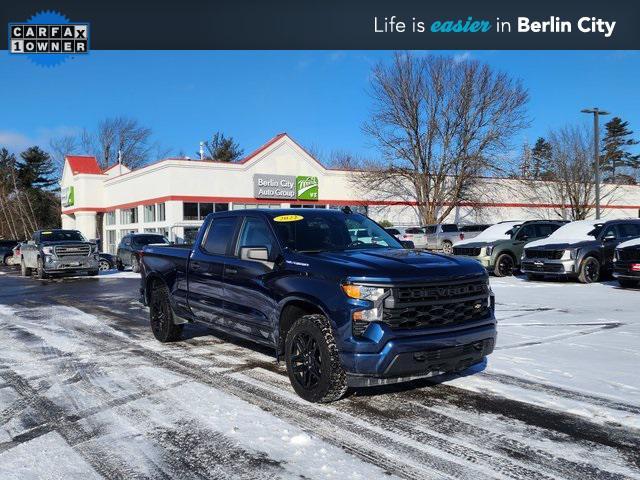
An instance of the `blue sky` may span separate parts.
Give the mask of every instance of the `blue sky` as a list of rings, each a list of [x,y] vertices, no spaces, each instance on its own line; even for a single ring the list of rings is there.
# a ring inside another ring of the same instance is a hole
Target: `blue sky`
[[[200,142],[217,129],[235,137],[247,153],[284,130],[305,146],[310,146],[326,154],[336,149],[371,156],[376,154],[360,128],[371,107],[367,91],[371,68],[378,61],[388,59],[392,52],[303,52],[299,51],[255,52],[111,52],[95,51],[86,57],[74,59],[54,68],[42,68],[25,59],[6,54],[0,55],[0,89],[2,93],[0,131],[0,144],[16,150],[35,143],[46,147],[50,137],[92,128],[106,116],[124,115],[134,117],[153,129],[156,139],[165,147],[194,156]],[[532,143],[551,128],[589,120],[579,109],[597,105],[629,121],[640,139],[640,95],[638,89],[640,74],[640,52],[628,52],[472,51],[468,52],[434,52],[483,61],[522,80],[530,92],[529,112],[533,126],[514,137],[514,144]]]

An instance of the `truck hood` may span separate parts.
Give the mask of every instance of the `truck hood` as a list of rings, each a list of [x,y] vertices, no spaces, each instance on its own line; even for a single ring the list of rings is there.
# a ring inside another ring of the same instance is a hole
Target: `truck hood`
[[[539,248],[547,250],[557,250],[590,246],[597,245],[599,241],[595,240],[575,239],[563,239],[546,238],[538,240],[526,244],[525,249],[535,248]]]
[[[454,243],[453,247],[477,248],[485,247],[490,245],[494,246],[504,242],[509,241],[505,239],[499,240],[487,240],[485,241],[473,239],[468,239],[464,240]]]
[[[355,281],[386,282],[430,282],[445,281],[486,275],[484,268],[475,260],[413,250],[395,249],[362,249],[364,250],[341,251],[298,255],[300,262],[307,262],[313,274],[320,274],[324,271],[335,273],[341,278],[348,278]]]
[[[64,241],[43,241],[42,240],[41,245],[52,246],[63,245],[67,246],[78,245],[95,245],[95,243],[91,242],[74,241],[70,240],[66,240]]]

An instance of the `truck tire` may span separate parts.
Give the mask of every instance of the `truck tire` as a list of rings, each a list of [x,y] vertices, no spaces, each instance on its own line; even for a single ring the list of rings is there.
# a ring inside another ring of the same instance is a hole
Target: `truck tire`
[[[331,326],[327,318],[320,314],[304,315],[294,323],[287,334],[285,342],[285,358],[288,375],[294,389],[299,396],[308,401],[323,403],[335,401],[343,397],[347,390],[347,383],[346,374],[341,364],[337,347]]]
[[[132,255],[131,260],[132,271],[135,273],[139,273],[140,271],[140,266],[138,257],[136,255]]]
[[[37,267],[36,272],[38,280],[39,279],[46,279],[48,276],[44,268],[44,263],[42,258],[41,257],[37,259]]]
[[[453,245],[451,241],[445,240],[442,243],[442,252],[446,254],[452,254],[453,252]]]
[[[636,288],[640,287],[640,280],[627,279],[623,278],[618,278],[619,285],[623,288]]]
[[[494,273],[496,277],[512,276],[514,271],[516,268],[516,264],[515,260],[511,254],[507,253],[501,253],[496,259],[494,269]]]
[[[182,324],[176,325],[173,320],[174,315],[172,309],[170,301],[170,293],[166,285],[162,284],[153,288],[149,304],[150,318],[150,323],[153,335],[159,341],[163,343],[175,341],[179,339],[181,335],[183,326]]]
[[[597,258],[591,256],[585,258],[582,262],[580,268],[580,272],[578,278],[581,283],[592,283],[597,282],[600,278],[600,263]]]
[[[4,266],[9,266],[9,259],[10,259],[12,255],[10,254],[8,254],[4,256],[3,261]]]
[[[25,259],[21,259],[21,276],[26,277],[30,277],[32,274],[31,268],[26,267],[24,260]]]

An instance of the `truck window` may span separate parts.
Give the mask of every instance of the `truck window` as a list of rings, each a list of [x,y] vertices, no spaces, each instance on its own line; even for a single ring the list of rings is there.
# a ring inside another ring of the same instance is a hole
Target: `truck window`
[[[266,247],[268,251],[269,255],[271,255],[275,241],[275,240],[269,229],[268,225],[262,219],[253,217],[247,217],[242,228],[238,244],[238,249],[236,252],[236,256],[242,247]]]
[[[215,255],[224,255],[227,251],[235,230],[236,221],[237,219],[233,217],[214,219],[208,230],[206,237],[203,242],[202,247],[207,253]]]
[[[631,238],[640,237],[640,223],[628,223],[624,224],[619,224],[618,229],[620,233],[621,238]]]
[[[441,231],[444,233],[453,233],[458,232],[458,226],[455,224],[442,224],[441,227]]]

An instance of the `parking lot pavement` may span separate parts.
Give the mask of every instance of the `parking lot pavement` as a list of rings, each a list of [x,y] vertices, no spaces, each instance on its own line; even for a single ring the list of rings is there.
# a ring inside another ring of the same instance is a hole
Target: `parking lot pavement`
[[[461,376],[358,391],[342,401],[327,405],[308,404],[294,395],[282,365],[277,365],[270,350],[220,335],[198,325],[188,325],[183,342],[159,345],[148,330],[146,310],[136,300],[139,279],[131,272],[87,278],[39,281],[20,277],[6,270],[0,271],[0,479],[48,478],[387,478],[640,478],[640,409],[638,376],[639,292],[617,289],[613,284],[529,283],[517,278],[491,281],[498,300],[499,334],[497,349],[487,364]]]

